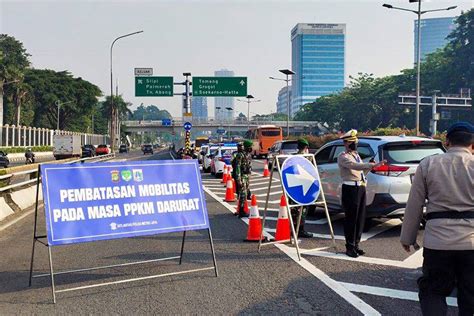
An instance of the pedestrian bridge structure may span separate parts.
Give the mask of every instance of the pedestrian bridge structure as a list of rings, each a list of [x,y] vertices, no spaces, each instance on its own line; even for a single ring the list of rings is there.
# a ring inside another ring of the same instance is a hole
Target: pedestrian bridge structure
[[[231,133],[233,135],[244,135],[247,129],[263,125],[274,125],[282,127],[286,132],[287,122],[285,121],[251,121],[250,123],[246,121],[237,120],[226,122],[211,120],[189,120],[192,124],[192,132],[199,134],[208,134],[217,135],[217,130],[224,130]],[[123,126],[125,126],[127,132],[134,133],[145,133],[166,132],[179,135],[184,130],[183,125],[186,121],[180,118],[176,118],[172,120],[170,125],[164,125],[162,120],[152,121],[122,121]],[[290,134],[295,135],[316,135],[327,130],[325,127],[318,122],[312,121],[289,121]]]

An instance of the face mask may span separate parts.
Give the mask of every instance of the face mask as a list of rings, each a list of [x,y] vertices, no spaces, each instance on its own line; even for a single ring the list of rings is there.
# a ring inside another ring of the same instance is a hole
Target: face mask
[[[357,150],[357,143],[353,142],[354,143],[350,143],[348,146],[349,149],[355,151]]]

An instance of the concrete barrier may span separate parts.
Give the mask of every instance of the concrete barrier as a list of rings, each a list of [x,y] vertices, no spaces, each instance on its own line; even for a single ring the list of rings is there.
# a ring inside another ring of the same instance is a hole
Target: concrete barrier
[[[7,217],[8,216],[14,214],[14,212],[6,202],[4,198],[2,197],[0,197],[0,221]]]
[[[11,198],[16,205],[22,210],[26,209],[34,205],[36,201],[36,186],[32,186],[18,191],[13,192],[10,194]],[[42,199],[42,191],[40,188],[40,193],[39,197],[41,201]]]

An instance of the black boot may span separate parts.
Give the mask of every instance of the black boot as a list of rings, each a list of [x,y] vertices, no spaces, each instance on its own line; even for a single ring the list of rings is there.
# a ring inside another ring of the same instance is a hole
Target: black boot
[[[365,255],[365,251],[359,248],[358,244],[354,249],[355,249],[356,253],[360,256]]]
[[[356,258],[360,255],[357,252],[355,247],[348,245],[346,245],[346,255],[353,258]]]
[[[299,238],[312,238],[313,236],[313,234],[309,232],[305,231],[304,226],[304,221],[303,218],[300,224],[298,235]]]

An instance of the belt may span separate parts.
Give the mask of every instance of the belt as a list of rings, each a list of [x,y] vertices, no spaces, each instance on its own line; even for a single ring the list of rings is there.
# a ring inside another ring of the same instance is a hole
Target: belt
[[[426,220],[437,219],[466,219],[470,218],[474,219],[474,211],[442,211],[440,212],[432,212],[426,213]]]
[[[345,185],[356,186],[366,186],[366,183],[362,181],[343,181],[344,186]]]

